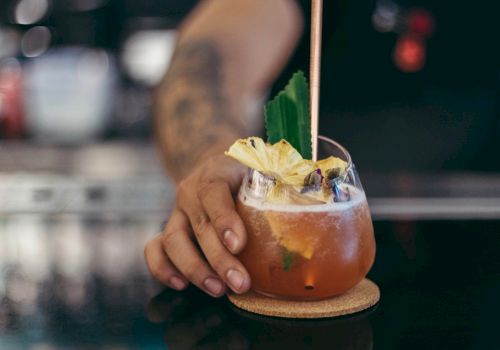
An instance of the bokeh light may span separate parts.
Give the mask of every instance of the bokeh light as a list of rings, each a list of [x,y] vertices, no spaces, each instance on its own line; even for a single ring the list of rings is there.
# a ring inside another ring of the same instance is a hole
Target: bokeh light
[[[148,85],[153,85],[159,82],[163,76],[169,64],[175,46],[176,34],[175,30],[146,30],[136,32],[129,37],[125,44],[122,58],[124,66],[128,75],[133,79],[141,83]]]
[[[96,50],[94,51],[88,51],[82,54],[78,60],[76,66],[76,74],[78,78],[81,82],[90,83],[98,83],[106,79],[109,73],[110,67],[110,59],[107,53],[103,51]]]
[[[400,10],[398,5],[392,1],[384,0],[377,2],[375,10],[372,16],[373,25],[376,30],[380,32],[389,32],[394,31],[397,23],[398,17]]]
[[[16,55],[19,49],[20,33],[15,30],[11,28],[4,27],[0,27],[0,58],[12,57]]]
[[[12,57],[8,58],[3,58],[0,62],[0,123],[1,121],[0,133],[2,136],[15,138],[22,134],[23,126],[23,119],[21,95],[21,88],[22,70],[20,62],[15,58]]]
[[[406,20],[407,26],[409,31],[427,38],[431,37],[434,32],[435,26],[435,21],[433,15],[428,11],[424,9],[418,8],[420,9],[413,9],[408,12]]]
[[[39,21],[47,14],[49,7],[49,0],[20,0],[17,4],[14,11],[14,19],[16,23],[24,25],[28,25],[33,24]]]
[[[415,36],[409,35],[405,35],[399,37],[396,44],[394,52],[394,60],[396,65],[401,71],[406,72],[416,72],[422,69],[425,63],[426,53],[425,45],[423,41]]]
[[[28,30],[24,35],[21,42],[21,49],[24,56],[29,57],[36,57],[46,52],[50,45],[52,36],[50,29],[44,26],[37,26]]]

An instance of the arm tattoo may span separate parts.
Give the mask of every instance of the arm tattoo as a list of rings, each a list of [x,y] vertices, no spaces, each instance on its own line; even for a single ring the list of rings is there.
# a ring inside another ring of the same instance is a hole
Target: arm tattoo
[[[185,44],[177,48],[169,70],[165,77],[157,99],[156,120],[160,142],[168,166],[175,177],[182,178],[198,162],[205,151],[222,140],[235,139],[245,134],[241,121],[230,112],[229,103],[223,91],[222,62],[221,56],[214,44],[209,41],[199,41]]]

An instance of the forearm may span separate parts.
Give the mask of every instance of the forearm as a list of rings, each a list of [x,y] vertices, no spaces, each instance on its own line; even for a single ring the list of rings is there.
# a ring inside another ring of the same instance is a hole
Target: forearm
[[[210,40],[185,41],[178,46],[169,71],[163,83],[158,89],[156,107],[156,127],[158,143],[168,171],[176,181],[184,178],[192,167],[204,157],[223,151],[224,147],[233,140],[246,134],[243,124],[237,116],[236,102],[230,100],[224,92],[224,83],[221,72],[221,57],[217,49]]]
[[[156,117],[156,129],[161,152],[170,173],[177,181],[185,177],[194,166],[208,156],[220,153],[236,139],[256,132],[256,125],[248,114],[247,105],[262,95],[290,54],[301,30],[300,19],[292,1],[286,0],[273,1],[263,0],[212,0],[204,3],[194,12],[182,27],[179,41],[169,70],[157,91],[155,111]],[[280,20],[275,20],[277,10]]]

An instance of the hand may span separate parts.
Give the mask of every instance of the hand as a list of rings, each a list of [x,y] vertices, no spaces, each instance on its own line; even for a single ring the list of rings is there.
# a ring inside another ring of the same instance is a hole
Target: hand
[[[190,282],[214,297],[223,296],[228,285],[236,294],[246,292],[250,287],[250,276],[240,261],[233,256],[242,250],[246,242],[246,232],[243,222],[235,210],[233,195],[237,193],[246,169],[236,161],[222,155],[212,157],[194,169],[192,173],[179,183],[177,190],[176,205],[163,232],[147,243],[144,253],[149,270],[156,279],[174,289],[183,290]]]

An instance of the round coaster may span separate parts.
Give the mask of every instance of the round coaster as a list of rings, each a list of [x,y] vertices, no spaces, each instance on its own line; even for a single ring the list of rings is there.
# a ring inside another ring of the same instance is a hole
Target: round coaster
[[[228,294],[229,302],[242,309],[254,313],[269,316],[288,318],[317,318],[336,317],[355,313],[369,308],[377,303],[380,298],[380,292],[378,286],[373,282],[365,278],[353,288],[341,295],[327,299],[316,301],[301,301],[283,300],[267,297],[251,291],[242,295],[232,293]]]

